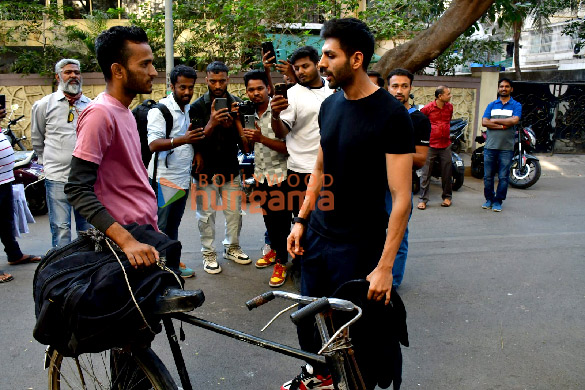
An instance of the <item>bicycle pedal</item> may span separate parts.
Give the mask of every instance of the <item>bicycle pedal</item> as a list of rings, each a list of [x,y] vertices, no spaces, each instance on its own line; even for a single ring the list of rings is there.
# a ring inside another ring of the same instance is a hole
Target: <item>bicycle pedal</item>
[[[157,298],[153,310],[153,314],[161,315],[174,313],[191,311],[202,305],[205,300],[204,294],[202,290],[185,290],[173,288],[165,291],[165,293]]]

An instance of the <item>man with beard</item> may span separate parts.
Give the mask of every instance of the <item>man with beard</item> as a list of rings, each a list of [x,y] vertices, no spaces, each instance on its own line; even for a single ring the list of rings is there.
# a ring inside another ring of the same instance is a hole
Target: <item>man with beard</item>
[[[166,137],[167,124],[160,109],[150,109],[147,116],[148,139],[150,150],[158,153],[157,171],[156,178],[164,200],[158,198],[158,228],[172,239],[178,240],[178,230],[185,208],[188,197],[191,175],[191,170],[194,153],[192,145],[196,144],[204,138],[202,128],[193,129],[190,123],[189,110],[197,75],[193,68],[183,65],[178,65],[170,72],[170,81],[172,94],[160,100],[159,104],[167,107],[172,116],[173,122],[169,138]],[[181,276],[190,277],[194,276],[193,270],[181,263]],[[182,189],[184,195],[170,203],[165,203],[177,193],[177,188]],[[147,170],[152,181],[155,162],[153,157]]]
[[[445,86],[438,86],[435,92],[436,99],[423,107],[420,111],[429,118],[431,125],[430,147],[426,163],[423,169],[423,173],[421,181],[421,192],[417,208],[424,211],[429,200],[430,181],[432,168],[437,160],[440,166],[442,186],[442,207],[450,207],[452,203],[452,165],[450,131],[450,122],[452,118],[453,110],[453,106],[450,102],[452,96],[449,88]]]
[[[64,187],[67,181],[71,165],[71,157],[76,141],[76,127],[79,115],[90,104],[90,99],[82,94],[82,78],[80,70],[80,62],[74,59],[62,59],[55,66],[55,77],[58,83],[58,91],[44,97],[33,105],[31,117],[31,133],[32,145],[38,157],[40,163],[44,165],[46,194],[52,240],[53,247],[66,245],[71,241],[71,214],[72,208],[66,198]],[[87,230],[91,227],[77,211],[73,210],[77,232]]]
[[[247,95],[255,105],[256,111],[257,129],[244,129],[244,133],[248,140],[254,144],[255,160],[254,174],[257,184],[257,190],[265,195],[262,199],[262,205],[264,221],[271,245],[271,250],[255,263],[257,268],[264,268],[274,264],[273,272],[269,282],[270,287],[278,287],[285,283],[287,274],[286,267],[288,256],[286,249],[286,239],[290,229],[291,222],[290,211],[287,212],[285,204],[279,203],[279,199],[286,199],[287,151],[284,139],[277,138],[271,127],[271,113],[269,93],[270,89],[266,73],[259,71],[250,71],[243,76]]]
[[[498,99],[488,104],[482,119],[482,125],[487,128],[487,137],[484,152],[484,194],[486,201],[482,206],[483,209],[491,209],[495,212],[502,212],[502,201],[506,199],[510,169],[514,152],[516,126],[520,120],[522,112],[522,105],[511,97],[513,86],[511,79],[503,78],[498,82]],[[494,177],[498,172],[498,184],[494,193]]]
[[[341,88],[342,92],[335,93],[323,102],[319,114],[321,137],[317,160],[312,173],[304,202],[287,241],[287,249],[292,256],[301,256],[301,294],[317,297],[330,296],[345,282],[356,279],[366,279],[370,282],[366,298],[390,304],[393,263],[407,224],[411,201],[411,174],[414,148],[412,123],[405,108],[385,90],[372,83],[366,71],[374,50],[374,36],[366,25],[355,18],[330,20],[323,25],[321,36],[325,41],[319,66],[322,75],[326,77],[330,88]],[[282,389],[334,389],[332,379],[324,367],[306,365],[295,379],[282,385]],[[313,323],[303,323],[298,329],[299,342],[302,349],[312,352],[319,351],[321,344]],[[328,189],[334,196],[334,208],[324,207],[319,196],[326,175],[332,179]],[[391,192],[393,208],[389,218],[384,206],[387,189]]]
[[[388,76],[388,91],[408,110],[414,129],[415,152],[413,155],[413,170],[422,168],[425,164],[429,147],[429,141],[431,129],[431,124],[427,117],[415,108],[410,105],[409,98],[412,88],[412,83],[414,79],[414,75],[406,69],[397,68],[391,71]],[[407,227],[395,260],[392,271],[393,277],[393,285],[396,289],[400,285],[403,279],[408,252],[408,225]],[[392,207],[392,200],[389,193],[387,193],[386,205],[389,213],[391,213]],[[413,179],[417,176],[413,175]]]
[[[272,117],[271,126],[277,138],[285,138],[288,152],[287,168],[288,184],[291,190],[300,195],[299,201],[288,205],[294,216],[298,215],[302,197],[307,188],[309,177],[314,167],[318,152],[320,139],[318,117],[320,107],[322,102],[334,92],[320,75],[317,66],[319,59],[318,51],[309,45],[298,49],[291,55],[290,62],[294,68],[296,76],[299,82],[287,91],[287,98],[277,95],[271,100]]]
[[[239,242],[242,223],[241,208],[241,180],[239,175],[238,148],[247,153],[248,147],[241,128],[236,126],[228,108],[216,109],[217,98],[227,99],[227,106],[235,109],[241,100],[227,92],[229,80],[229,70],[223,62],[215,61],[208,65],[206,72],[208,91],[191,105],[190,114],[193,122],[201,125],[204,129],[204,138],[195,149],[198,156],[195,178],[197,190],[196,201],[198,224],[201,239],[204,270],[213,275],[221,272],[214,246],[216,209],[220,203],[225,217],[225,233],[223,257],[239,264],[248,264],[252,261],[241,249]]]
[[[134,268],[154,265],[159,258],[159,252],[150,245],[138,242],[122,225],[133,223],[149,224],[158,230],[156,198],[142,160],[139,136],[135,119],[128,107],[137,94],[151,94],[154,77],[158,74],[153,65],[153,56],[145,31],[134,26],[115,26],[99,34],[95,42],[96,56],[106,82],[106,88],[80,116],[77,129],[78,137],[73,154],[69,179],[65,189],[69,202],[94,226],[115,242],[123,251]]]

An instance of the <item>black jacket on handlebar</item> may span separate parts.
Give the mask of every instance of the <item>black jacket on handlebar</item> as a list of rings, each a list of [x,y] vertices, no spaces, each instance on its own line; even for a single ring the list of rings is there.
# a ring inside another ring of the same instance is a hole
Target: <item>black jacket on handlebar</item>
[[[350,335],[355,352],[356,359],[367,389],[372,389],[377,385],[384,389],[394,382],[394,388],[399,388],[402,380],[402,357],[400,345],[409,346],[406,318],[406,311],[402,300],[393,287],[391,295],[391,304],[385,306],[384,303],[366,299],[369,286],[369,282],[362,280],[355,280],[345,283],[336,290],[332,297],[349,300],[363,309],[362,317],[350,329]],[[356,314],[352,312],[346,312],[334,311],[334,320],[336,328],[341,324],[345,323]]]

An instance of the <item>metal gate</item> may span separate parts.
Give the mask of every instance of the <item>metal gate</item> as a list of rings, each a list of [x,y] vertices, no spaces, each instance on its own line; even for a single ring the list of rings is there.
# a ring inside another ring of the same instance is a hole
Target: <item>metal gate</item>
[[[516,81],[514,85],[513,98],[523,105],[521,125],[526,126],[531,125],[537,138],[536,150],[540,152],[567,153],[585,153],[585,83],[555,83],[533,82],[522,82]]]

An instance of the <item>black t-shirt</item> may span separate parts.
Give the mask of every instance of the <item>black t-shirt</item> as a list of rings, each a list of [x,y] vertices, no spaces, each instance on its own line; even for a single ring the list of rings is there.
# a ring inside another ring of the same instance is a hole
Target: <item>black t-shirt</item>
[[[431,130],[431,125],[428,117],[418,110],[414,110],[410,115],[413,124],[414,130],[414,141],[416,146],[429,146],[429,142]]]
[[[330,191],[333,196],[333,208],[330,201],[331,197],[327,192],[322,192],[311,215],[310,226],[319,234],[334,239],[343,240],[369,237],[373,232],[386,231],[389,216],[385,210],[385,194],[388,189],[386,169],[386,154],[405,154],[414,152],[413,127],[407,110],[385,90],[380,88],[374,93],[364,98],[356,100],[347,100],[342,92],[335,93],[322,103],[319,115],[319,119],[325,178],[322,191]]]
[[[199,174],[192,174],[198,180],[202,180],[201,175],[206,175],[208,181],[214,174],[219,174],[223,175],[225,180],[231,180],[231,175],[237,176],[239,173],[239,163],[237,159],[238,150],[241,148],[241,139],[235,124],[228,128],[224,128],[220,126],[214,130],[212,134],[204,140],[198,143],[194,148],[202,153],[203,163],[203,171]],[[208,123],[211,113],[211,99],[208,92],[191,104],[189,115],[191,119],[199,121],[204,126]],[[228,93],[227,98],[228,108],[235,101],[241,102],[241,99]]]

